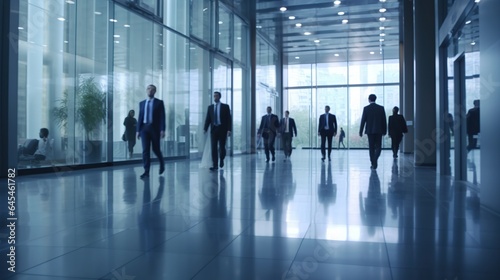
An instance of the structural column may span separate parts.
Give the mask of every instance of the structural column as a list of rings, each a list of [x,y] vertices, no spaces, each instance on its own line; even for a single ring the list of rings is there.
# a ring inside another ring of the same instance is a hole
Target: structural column
[[[416,166],[436,166],[436,95],[436,70],[435,66],[436,56],[436,26],[434,13],[435,9],[434,0],[420,0],[414,2],[414,58],[415,68],[414,127],[414,160]]]
[[[408,132],[403,139],[402,152],[405,153],[414,153],[414,86],[414,57],[413,8],[413,0],[405,0],[401,2],[400,25],[400,86],[400,97],[401,109],[400,113],[404,116],[408,124]]]

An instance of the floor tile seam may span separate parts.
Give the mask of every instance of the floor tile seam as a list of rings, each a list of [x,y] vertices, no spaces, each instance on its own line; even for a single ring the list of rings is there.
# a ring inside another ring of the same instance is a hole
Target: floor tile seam
[[[387,240],[385,232],[384,227],[382,227],[382,233],[384,237],[384,245],[386,252],[387,258],[387,262],[388,264],[391,277],[392,280],[394,280],[393,270],[392,268],[391,261],[389,253],[389,249],[387,244]]]
[[[36,265],[33,266],[22,270],[18,272],[16,270],[16,274],[19,273],[21,273],[37,267],[54,260],[56,259],[64,256],[74,252],[83,248],[84,247],[78,247],[63,254],[56,256]]]
[[[38,274],[28,273],[16,272],[12,275],[7,277],[6,280],[20,275],[21,276],[37,276],[44,277],[51,276],[55,276],[55,275]],[[67,280],[76,279],[82,280],[80,279],[96,280],[93,278],[81,277],[77,277],[69,276],[71,277],[66,276],[62,277],[61,276],[57,276],[56,275],[57,279],[69,279]]]
[[[194,279],[198,275],[207,267],[218,257],[222,254],[222,252],[226,250],[235,240],[241,236],[242,236],[243,230],[239,235],[235,235],[235,239],[234,237],[227,245],[222,248],[204,265],[193,275],[191,279]]]

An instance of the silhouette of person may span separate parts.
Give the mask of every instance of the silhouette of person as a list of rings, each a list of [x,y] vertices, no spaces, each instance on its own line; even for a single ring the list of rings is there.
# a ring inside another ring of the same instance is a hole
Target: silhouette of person
[[[321,172],[320,183],[318,186],[318,201],[324,205],[324,211],[326,215],[329,204],[335,203],[336,199],[337,188],[336,184],[333,184],[332,177],[332,168],[330,163],[328,163],[328,170],[326,171],[325,165],[321,165]]]
[[[380,180],[376,171],[377,170],[372,170],[369,179],[369,184],[366,198],[363,199],[362,192],[359,193],[359,198],[361,218],[362,222],[369,227],[368,233],[371,235],[375,235],[375,228],[380,226],[384,224],[386,207],[385,206],[385,196],[381,192]]]
[[[135,112],[134,110],[130,110],[127,116],[124,120],[123,124],[125,127],[125,139],[128,143],[128,146],[129,158],[132,158],[133,154],[133,150],[136,143],[136,139],[135,136],[137,128],[137,120],[133,117],[135,116]]]
[[[467,113],[466,118],[467,127],[468,143],[467,150],[469,151],[477,148],[477,136],[480,132],[480,102],[479,100],[475,100],[473,101],[474,107],[470,109]]]
[[[378,165],[378,159],[381,153],[382,137],[384,135],[387,133],[387,123],[385,111],[384,107],[375,103],[376,99],[377,98],[375,94],[370,94],[368,98],[370,104],[364,107],[362,115],[359,133],[360,137],[364,136],[363,135],[363,131],[368,137],[369,149],[369,153],[371,164],[371,169],[377,169]]]
[[[391,139],[391,146],[393,153],[393,159],[398,157],[399,146],[401,142],[403,137],[403,133],[407,133],[408,131],[406,121],[403,116],[398,114],[399,109],[396,105],[393,109],[393,115],[389,116],[388,127],[389,135]]]
[[[340,149],[340,145],[342,144],[343,148],[345,148],[344,141],[345,136],[345,132],[341,126],[340,131],[338,146],[338,149]]]

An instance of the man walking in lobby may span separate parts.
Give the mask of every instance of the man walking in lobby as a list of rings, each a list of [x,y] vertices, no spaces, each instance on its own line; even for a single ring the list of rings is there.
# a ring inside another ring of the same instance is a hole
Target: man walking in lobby
[[[385,111],[384,107],[375,103],[376,99],[377,98],[375,94],[370,94],[368,98],[370,104],[364,107],[362,115],[359,133],[360,137],[364,136],[363,135],[363,131],[368,136],[369,148],[369,152],[371,164],[371,169],[375,170],[378,166],[378,159],[381,153],[382,136],[387,133],[387,123]]]
[[[335,114],[329,114],[330,108],[327,104],[325,107],[325,114],[322,114],[319,119],[318,130],[318,135],[321,136],[321,151],[322,157],[321,159],[324,163],[326,153],[325,148],[325,142],[328,141],[328,158],[330,162],[331,160],[332,142],[337,133],[337,122]]]
[[[294,135],[297,136],[297,130],[294,119],[289,117],[289,110],[285,111],[285,116],[281,121],[280,125],[280,129],[282,136],[283,149],[285,156],[284,162],[288,158],[290,158],[292,151],[292,139]]]
[[[204,132],[206,133],[210,125],[210,134],[212,158],[213,166],[209,169],[214,171],[218,169],[218,162],[221,169],[224,165],[224,161],[226,154],[226,143],[227,137],[231,136],[232,119],[231,118],[230,108],[228,104],[220,103],[221,93],[217,91],[213,92],[214,104],[208,106],[206,118],[204,126]],[[220,164],[219,161],[219,156],[220,158]]]
[[[159,160],[160,162],[160,167],[159,174],[161,175],[165,169],[164,159],[160,147],[160,138],[165,138],[165,110],[163,101],[154,97],[156,90],[156,86],[152,85],[148,85],[146,90],[147,92],[147,99],[140,102],[139,107],[139,113],[137,127],[137,139],[141,139],[143,151],[143,157],[144,173],[139,177],[142,179],[149,177],[150,165],[150,155],[151,145],[153,151]]]
[[[273,163],[275,160],[275,151],[274,144],[278,129],[280,124],[277,115],[272,114],[272,109],[269,105],[267,108],[267,113],[262,117],[260,125],[257,136],[264,138],[264,146],[266,158],[266,162],[269,162],[271,152]]]

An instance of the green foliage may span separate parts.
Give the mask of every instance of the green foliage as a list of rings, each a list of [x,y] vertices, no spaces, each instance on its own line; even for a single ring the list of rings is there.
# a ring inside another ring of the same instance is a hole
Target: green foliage
[[[89,140],[93,132],[99,128],[102,123],[106,121],[106,94],[102,92],[94,81],[93,77],[82,80],[77,91],[77,104],[76,115],[77,119],[83,126],[86,133],[86,139]]]
[[[86,140],[90,140],[93,133],[98,130],[100,126],[106,119],[106,95],[98,86],[94,81],[93,77],[85,78],[79,85],[76,91],[76,103],[77,105],[75,115],[75,121],[81,124],[85,131]],[[63,93],[63,98],[58,101],[58,106],[53,109],[53,114],[58,125],[66,132],[68,120],[68,93],[65,89]]]

